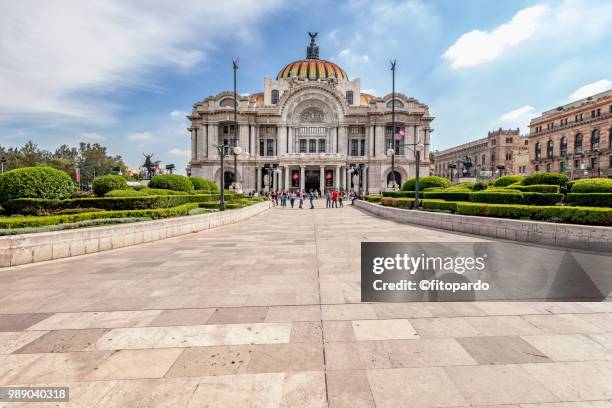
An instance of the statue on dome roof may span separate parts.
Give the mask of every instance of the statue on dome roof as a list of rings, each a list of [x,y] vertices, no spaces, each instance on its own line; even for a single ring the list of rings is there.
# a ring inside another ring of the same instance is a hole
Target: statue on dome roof
[[[319,59],[319,48],[316,43],[315,39],[318,34],[318,32],[307,32],[310,37],[310,44],[307,48],[307,59]]]

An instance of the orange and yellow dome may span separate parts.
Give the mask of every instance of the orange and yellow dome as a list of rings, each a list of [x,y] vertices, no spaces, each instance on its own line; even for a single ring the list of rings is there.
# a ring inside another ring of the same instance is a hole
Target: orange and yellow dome
[[[334,63],[325,60],[313,59],[303,59],[288,64],[282,69],[281,69],[276,78],[277,80],[284,79],[295,78],[307,80],[314,80],[334,78],[338,80],[348,80],[348,76],[343,69]]]

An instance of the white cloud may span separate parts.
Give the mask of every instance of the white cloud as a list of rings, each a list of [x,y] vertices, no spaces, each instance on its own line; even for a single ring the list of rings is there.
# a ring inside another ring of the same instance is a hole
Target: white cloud
[[[533,117],[537,116],[536,112],[534,107],[529,105],[525,105],[511,111],[507,112],[500,116],[499,121],[502,124],[506,127],[513,128],[520,128],[523,134],[528,133],[528,125]]]
[[[137,133],[133,133],[128,135],[128,139],[136,141],[142,141],[153,140],[154,136],[149,132],[139,132]]]
[[[548,5],[538,5],[521,10],[507,23],[501,25],[488,33],[477,29],[464,34],[441,56],[450,62],[451,68],[456,69],[476,66],[496,59],[509,49],[516,46],[531,37],[535,32],[541,20],[549,11]]]
[[[188,115],[187,112],[182,111],[178,110],[173,110],[170,114],[171,117],[176,118],[185,119],[185,116]]]
[[[188,149],[173,148],[169,150],[168,153],[175,156],[184,157],[190,157],[191,153],[192,152]]]
[[[96,142],[102,141],[106,139],[106,137],[97,133],[83,133],[81,137],[82,142],[83,141]]]
[[[361,92],[364,93],[372,95],[376,95],[376,90],[374,89],[362,89]]]
[[[604,79],[587,84],[579,88],[569,96],[569,101],[574,101],[582,99],[593,95],[599,93],[612,89],[612,81]]]
[[[136,1],[106,0],[67,0],[53,1],[22,0],[0,2],[0,109],[4,120],[15,119],[15,115],[28,115],[37,120],[51,114],[56,122],[58,117],[90,122],[102,119],[108,120],[116,107],[106,102],[104,97],[115,90],[132,87],[155,86],[153,72],[157,67],[172,67],[185,70],[201,63],[218,38],[234,38],[234,32],[226,28],[241,26],[240,37],[243,41],[252,41],[258,21],[272,10],[282,5],[281,0],[228,0],[221,2],[184,1],[179,7],[175,3],[159,1],[147,3],[146,7]]]
[[[363,64],[367,64],[370,59],[368,55],[355,53],[347,48],[340,51],[338,55],[331,60],[339,62],[338,63],[345,66],[350,70],[352,68],[357,70],[362,67]]]

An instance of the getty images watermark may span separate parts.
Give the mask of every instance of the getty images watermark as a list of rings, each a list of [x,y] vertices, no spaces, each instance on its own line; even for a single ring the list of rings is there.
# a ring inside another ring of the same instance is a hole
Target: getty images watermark
[[[612,258],[611,254],[580,252],[557,248],[529,246],[504,242],[414,243],[380,242],[368,243],[364,241],[362,245],[361,270],[361,293],[363,302],[458,301],[485,300],[526,300],[577,301],[602,301],[609,297],[612,285],[608,270]]]

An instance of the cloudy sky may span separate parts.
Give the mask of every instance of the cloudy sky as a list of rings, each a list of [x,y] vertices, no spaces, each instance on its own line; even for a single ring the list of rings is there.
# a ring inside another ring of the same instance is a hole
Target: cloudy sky
[[[528,1],[515,0],[405,1],[242,0],[206,1],[153,1],[75,0],[0,0],[0,146],[17,146],[30,139],[49,150],[63,143],[75,145],[80,141],[99,142],[109,147],[111,153],[123,155],[129,165],[136,167],[142,163],[142,153],[153,153],[155,158],[184,170],[190,145],[185,113],[190,111],[194,102],[232,87],[231,58],[240,56],[239,93],[260,92],[264,76],[274,76],[287,62],[304,57],[308,31],[317,31],[321,57],[339,63],[351,78],[360,77],[365,91],[379,95],[390,93],[389,59],[397,59],[397,90],[427,103],[434,117],[433,147],[442,149],[486,135],[486,131],[500,127],[525,128],[530,118],[544,110],[612,88],[612,2],[604,0]]]

